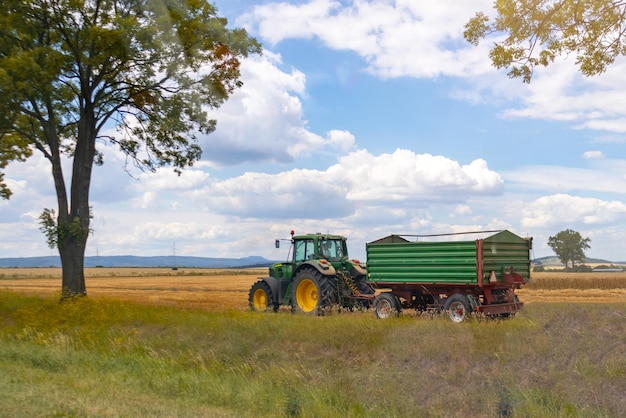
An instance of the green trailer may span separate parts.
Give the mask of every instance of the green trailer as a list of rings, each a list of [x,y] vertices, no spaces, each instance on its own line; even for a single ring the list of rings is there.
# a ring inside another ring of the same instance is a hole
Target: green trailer
[[[453,321],[461,322],[472,312],[505,317],[510,316],[522,309],[522,304],[514,292],[530,280],[530,251],[532,247],[532,238],[522,238],[507,230],[495,231],[443,235],[391,235],[367,244],[367,283],[378,292],[373,304],[377,317],[384,318],[399,314],[402,309],[415,309],[420,312],[445,310]],[[472,240],[462,240],[469,234],[481,235],[486,237]]]

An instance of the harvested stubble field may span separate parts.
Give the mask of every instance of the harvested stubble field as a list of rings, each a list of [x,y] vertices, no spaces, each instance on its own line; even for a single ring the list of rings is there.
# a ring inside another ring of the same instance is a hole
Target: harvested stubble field
[[[268,269],[182,269],[174,270],[167,268],[87,268],[85,272],[87,292],[90,297],[111,297],[151,304],[161,304],[203,308],[211,310],[230,309],[246,309],[249,289],[259,276],[265,275]],[[59,268],[0,269],[0,289],[4,289],[31,294],[44,295],[60,294],[61,272]]]
[[[162,304],[179,306],[198,307],[210,310],[232,309],[239,310],[247,309],[248,292],[252,284],[260,277],[266,274],[267,269],[182,269],[174,270],[167,268],[89,268],[85,270],[87,291],[90,297],[111,297],[151,304]],[[519,297],[524,303],[545,302],[559,302],[622,303],[626,302],[626,272],[574,273],[548,271],[546,272],[533,272],[531,281],[525,288],[518,290]],[[0,270],[0,288],[29,294],[46,295],[60,294],[61,272],[60,268],[8,268]]]

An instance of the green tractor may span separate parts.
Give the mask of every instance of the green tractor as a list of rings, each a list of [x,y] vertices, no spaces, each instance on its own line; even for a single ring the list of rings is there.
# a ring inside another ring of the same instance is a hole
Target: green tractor
[[[349,260],[345,237],[320,233],[294,236],[294,231],[291,231],[290,261],[272,265],[269,269],[269,277],[263,277],[252,286],[249,293],[249,305],[253,310],[260,311],[270,310],[277,311],[281,305],[290,305],[295,312],[316,314],[320,314],[326,309],[336,306],[350,309],[367,308],[373,299],[374,291],[366,281],[366,266],[357,260]],[[276,248],[280,247],[281,240],[276,240]]]

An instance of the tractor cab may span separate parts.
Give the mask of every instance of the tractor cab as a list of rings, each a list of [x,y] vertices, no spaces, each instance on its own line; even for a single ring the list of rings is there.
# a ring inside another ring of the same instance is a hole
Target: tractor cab
[[[290,279],[297,270],[304,265],[313,265],[316,269],[326,270],[332,267],[336,269],[342,268],[348,260],[347,238],[337,235],[327,235],[318,233],[294,236],[294,231],[291,231],[292,237],[289,241],[291,246],[287,262],[274,264],[270,267],[269,275],[272,277]],[[277,239],[275,243],[276,248],[280,248],[281,241],[288,241]]]
[[[345,237],[335,236],[326,236],[318,234],[294,238],[294,264],[298,264],[310,260],[325,260],[332,263],[340,262],[347,257],[347,249]]]

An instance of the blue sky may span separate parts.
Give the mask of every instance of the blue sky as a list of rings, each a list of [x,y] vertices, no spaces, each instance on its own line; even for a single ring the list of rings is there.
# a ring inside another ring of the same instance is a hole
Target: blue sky
[[[218,121],[217,132],[200,139],[204,158],[178,178],[169,168],[152,174],[124,172],[125,158],[113,148],[100,143],[106,165],[95,168],[91,197],[95,217],[86,255],[171,255],[175,242],[176,254],[213,257],[241,257],[258,254],[274,260],[286,257],[286,249],[275,250],[274,239],[287,237],[292,228],[298,233],[326,232],[347,235],[352,256],[364,259],[365,243],[390,234],[425,234],[502,229],[534,238],[534,257],[554,255],[546,243],[549,236],[569,227],[592,239],[588,256],[626,262],[626,77],[626,60],[621,58],[602,76],[587,79],[579,74],[571,56],[537,72],[529,86],[491,67],[487,54],[492,38],[475,47],[462,40],[463,25],[478,9],[491,14],[492,0],[417,2],[409,0],[312,0],[287,2],[220,0],[213,2],[232,27],[244,27],[263,44],[264,54],[247,59],[242,66],[243,86],[214,115]],[[56,207],[48,164],[37,156],[25,163],[10,164],[5,176],[15,195],[8,201],[0,201],[0,255],[6,257],[51,255],[36,221],[44,207]]]

